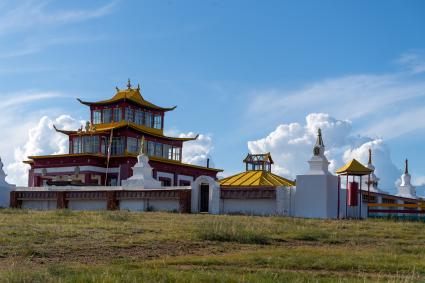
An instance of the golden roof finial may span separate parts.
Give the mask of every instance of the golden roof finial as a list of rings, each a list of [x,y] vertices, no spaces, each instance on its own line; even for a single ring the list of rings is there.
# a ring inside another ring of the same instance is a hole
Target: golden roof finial
[[[115,87],[117,92],[121,91],[120,90],[117,86]]]
[[[131,89],[131,82],[129,78],[128,80],[128,84],[127,85],[128,89]]]
[[[139,92],[140,90],[140,84],[138,82],[137,89]]]

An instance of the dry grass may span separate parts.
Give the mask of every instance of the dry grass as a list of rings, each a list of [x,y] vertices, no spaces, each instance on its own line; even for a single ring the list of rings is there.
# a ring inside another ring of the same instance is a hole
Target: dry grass
[[[170,213],[94,212],[81,212],[63,211],[41,212],[21,210],[0,210],[0,282],[244,282],[360,282],[371,281],[394,282],[425,282],[425,224],[416,222],[397,222],[385,220],[347,221],[314,220],[272,217],[186,215]]]

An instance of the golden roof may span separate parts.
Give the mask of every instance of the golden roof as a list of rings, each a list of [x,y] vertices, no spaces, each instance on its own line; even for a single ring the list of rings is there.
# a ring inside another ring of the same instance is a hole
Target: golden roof
[[[223,179],[219,181],[221,186],[226,187],[268,187],[273,186],[271,187],[285,186],[289,187],[290,186],[295,186],[295,182],[284,178],[270,172],[261,170],[257,170],[253,171],[248,171],[231,176]]]
[[[121,89],[116,88],[117,92],[111,99],[95,102],[89,102],[83,101],[80,99],[76,99],[81,103],[88,106],[95,105],[105,105],[110,104],[121,101],[130,101],[140,106],[156,110],[164,111],[168,111],[175,110],[176,106],[169,108],[164,108],[156,105],[148,101],[143,98],[140,92],[140,87],[134,88],[136,89],[131,88],[130,80],[126,89],[121,90]]]
[[[342,175],[350,175],[359,176],[368,175],[374,172],[373,171],[373,170],[368,168],[355,159],[352,159],[352,160],[342,167],[336,171],[337,174]]]
[[[125,127],[129,127],[141,132],[146,133],[153,136],[158,137],[169,140],[184,141],[196,140],[199,135],[194,136],[196,137],[186,138],[172,137],[164,136],[162,129],[157,129],[151,128],[141,125],[139,125],[133,122],[123,121],[115,122],[102,124],[98,124],[94,125],[95,129],[96,130],[88,132],[84,131],[72,131],[57,129],[54,125],[54,129],[58,132],[68,135],[76,135],[74,134],[88,135],[106,133],[110,132],[113,129],[117,129]]]

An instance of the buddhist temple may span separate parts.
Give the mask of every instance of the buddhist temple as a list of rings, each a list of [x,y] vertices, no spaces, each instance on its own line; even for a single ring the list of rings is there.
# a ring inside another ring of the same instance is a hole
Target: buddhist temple
[[[71,131],[59,129],[54,127],[56,131],[69,137],[69,153],[59,155],[29,156],[29,160],[24,162],[30,165],[28,185],[33,188],[48,185],[95,185],[120,186],[123,180],[127,180],[133,173],[131,168],[136,164],[142,137],[144,140],[144,146],[142,150],[149,158],[149,164],[153,169],[153,177],[161,182],[163,186],[189,186],[198,177],[202,175],[217,179],[217,173],[223,170],[188,164],[182,162],[182,152],[184,142],[196,140],[197,136],[186,138],[172,137],[164,135],[165,113],[173,110],[177,107],[160,107],[144,99],[141,93],[140,86],[133,88],[129,79],[127,87],[123,89],[116,88],[116,94],[110,99],[94,102],[89,102],[78,99],[81,104],[89,107],[90,115],[85,127]]]

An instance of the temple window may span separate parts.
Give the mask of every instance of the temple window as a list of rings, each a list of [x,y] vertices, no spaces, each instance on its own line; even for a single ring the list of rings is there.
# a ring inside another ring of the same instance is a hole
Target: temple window
[[[111,109],[104,109],[103,112],[103,123],[110,123],[112,119],[112,113]]]
[[[154,118],[154,122],[153,127],[156,129],[161,129],[162,127],[162,116],[160,115],[155,115]]]
[[[122,119],[122,115],[121,108],[114,108],[113,111],[113,116],[114,122],[120,122]]]
[[[175,160],[179,161],[181,156],[181,149],[178,147],[173,147],[173,154],[172,159]]]
[[[94,110],[93,113],[93,124],[100,124],[102,120],[101,117],[102,119],[102,111],[100,110]]]
[[[125,110],[125,120],[129,122],[134,122],[134,109],[130,108],[127,107]]]
[[[111,151],[111,155],[120,155],[124,154],[124,138],[122,137],[113,137],[112,142]]]
[[[153,156],[155,152],[155,142],[149,141],[146,143],[148,144],[148,148],[147,152],[148,156]]]
[[[152,128],[152,113],[148,112],[146,112],[145,115],[145,126]]]
[[[98,153],[99,151],[99,136],[84,136],[82,137],[83,147],[83,153]]]
[[[162,158],[169,159],[171,159],[172,153],[172,147],[170,145],[164,144],[163,145],[163,151]]]
[[[136,110],[135,113],[135,123],[139,125],[143,125],[144,123],[143,119],[144,117],[144,112],[140,110]]]
[[[163,144],[159,143],[156,143],[155,148],[155,156],[160,157],[162,157],[162,154]]]
[[[81,153],[81,137],[74,137],[73,140],[73,149],[72,153],[76,154]]]
[[[127,151],[133,153],[138,153],[139,151],[139,143],[137,138],[129,137],[127,137]]]

